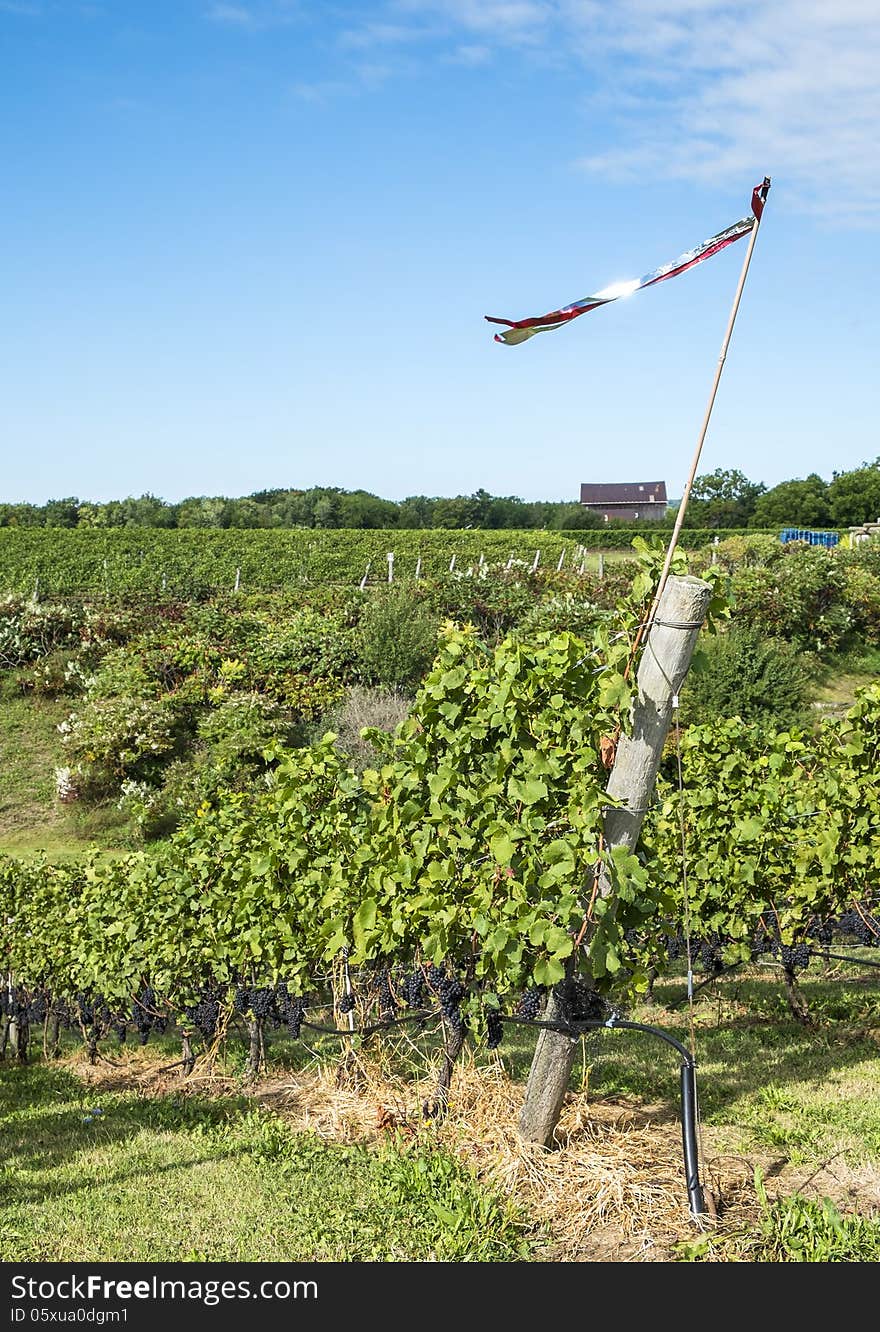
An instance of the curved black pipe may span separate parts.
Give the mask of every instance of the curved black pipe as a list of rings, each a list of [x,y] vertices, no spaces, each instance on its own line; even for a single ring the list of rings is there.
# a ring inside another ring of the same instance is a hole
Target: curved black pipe
[[[862,965],[875,968],[880,967],[880,962],[864,958],[857,958],[826,951],[813,951],[810,955],[826,959],[837,960],[849,963],[853,965]]]
[[[587,1019],[567,1024],[524,1019],[513,1017],[503,1019],[554,1030],[571,1035],[581,1034],[579,1028],[622,1028],[652,1035],[668,1044],[682,1056],[680,1079],[682,1109],[681,1116],[685,1179],[691,1216],[695,1219],[708,1213],[700,1181],[697,1124],[696,1065],[691,1055],[683,1044],[662,1029],[649,1025],[632,1022],[613,1016],[607,1020]]]

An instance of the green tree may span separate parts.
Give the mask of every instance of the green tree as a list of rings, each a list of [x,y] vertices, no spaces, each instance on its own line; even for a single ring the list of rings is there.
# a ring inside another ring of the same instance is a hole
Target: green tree
[[[434,501],[425,496],[409,496],[402,501],[398,510],[398,526],[403,529],[421,529],[433,527],[432,513]]]
[[[833,523],[827,483],[813,472],[807,478],[785,481],[757,497],[749,526],[755,527],[793,526],[803,528],[825,527]]]
[[[834,524],[841,527],[856,526],[880,519],[880,457],[872,463],[864,463],[861,468],[846,472],[834,473],[828,488],[829,501]]]
[[[191,497],[182,501],[178,509],[178,527],[221,528],[228,526],[228,501],[223,497],[204,497]]]
[[[45,526],[53,528],[71,528],[76,527],[78,518],[79,500],[73,496],[68,498],[48,501],[44,508],[45,520]]]
[[[376,495],[362,490],[344,492],[339,498],[339,507],[340,527],[348,529],[392,529],[398,527],[399,511],[396,503],[383,499]]]
[[[750,482],[741,471],[734,469],[727,470],[718,468],[712,473],[696,477],[690,493],[684,524],[688,527],[717,528],[746,527],[751,519],[757,499],[765,490],[763,484]]]

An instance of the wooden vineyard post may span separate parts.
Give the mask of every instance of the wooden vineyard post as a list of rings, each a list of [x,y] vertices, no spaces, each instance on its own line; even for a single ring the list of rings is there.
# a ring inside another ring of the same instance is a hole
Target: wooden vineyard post
[[[607,787],[608,795],[622,802],[622,807],[607,810],[604,822],[604,842],[607,847],[620,846],[635,850],[646,809],[651,799],[662,750],[671,722],[673,703],[684,681],[711,596],[710,584],[693,576],[669,576],[644,646],[637,675],[637,690],[631,710],[631,735],[621,735]],[[538,1037],[519,1121],[519,1133],[523,1140],[549,1146],[562,1108],[577,1048],[577,1039],[556,1032],[542,1031]],[[551,1021],[559,1019],[559,1006],[551,993],[545,1017]],[[600,875],[599,894],[609,896],[610,884]]]

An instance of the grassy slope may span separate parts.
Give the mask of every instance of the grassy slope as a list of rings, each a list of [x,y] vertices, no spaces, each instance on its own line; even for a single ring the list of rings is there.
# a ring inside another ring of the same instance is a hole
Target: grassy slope
[[[124,823],[113,807],[87,811],[59,804],[54,793],[54,768],[64,764],[63,747],[57,726],[71,712],[71,699],[50,699],[21,696],[9,682],[0,695],[0,852],[22,854],[43,850],[54,857],[82,853],[90,843],[111,849],[120,846],[125,828]]]

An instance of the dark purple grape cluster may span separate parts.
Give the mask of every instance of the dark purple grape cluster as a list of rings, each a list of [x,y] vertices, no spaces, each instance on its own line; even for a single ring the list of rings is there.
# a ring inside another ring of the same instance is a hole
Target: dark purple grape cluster
[[[274,1009],[275,993],[274,987],[251,988],[249,995],[249,1006],[254,1018],[260,1022],[270,1018]]]
[[[566,979],[556,985],[553,992],[559,1005],[561,1016],[565,1022],[594,1021],[604,1018],[608,1010],[604,998],[585,982],[577,979]]]
[[[45,1020],[49,1007],[46,995],[42,991],[29,996],[25,1006],[25,1014],[28,1022],[35,1025],[41,1023]]]
[[[211,1041],[216,1034],[221,1014],[221,1001],[223,992],[221,988],[209,985],[204,987],[198,997],[196,1004],[185,1010],[184,1014],[188,1022],[194,1026],[205,1041]]]
[[[288,999],[284,1012],[284,1019],[289,1035],[296,1040],[300,1040],[301,1028],[305,1013],[304,1005],[302,999],[298,997]]]
[[[814,939],[821,945],[826,947],[832,944],[835,933],[835,922],[833,918],[824,919],[816,917],[809,924],[806,931],[807,936]]]
[[[778,953],[783,967],[788,971],[792,972],[806,968],[809,964],[811,953],[810,946],[803,941],[793,946],[788,946],[781,943],[778,947]]]
[[[233,1002],[233,1007],[235,1012],[241,1015],[245,1014],[249,1011],[251,991],[249,987],[241,984],[236,987]]]
[[[154,1027],[158,1028],[156,1017],[157,1002],[155,993],[151,987],[146,987],[133,1001],[131,1011],[132,1022],[138,1034],[140,1044],[145,1046]]]
[[[437,996],[444,1019],[453,1032],[461,1032],[467,1025],[460,1011],[460,1004],[466,993],[464,987],[457,977],[447,974],[445,967],[437,967],[430,963],[426,970],[426,979],[429,986]]]
[[[870,946],[880,946],[880,921],[873,915],[870,912],[864,911],[864,922],[870,937],[866,942]]]
[[[401,988],[404,1000],[409,1008],[418,1009],[423,1007],[425,1002],[425,979],[421,968],[416,969],[402,980]]]
[[[860,946],[876,946],[878,942],[878,935],[875,931],[880,929],[876,921],[869,914],[850,909],[839,916],[838,927],[841,934],[854,938]]]
[[[720,940],[716,937],[701,941],[696,955],[701,969],[709,975],[718,974],[724,970],[723,951]]]
[[[687,956],[687,942],[685,936],[679,932],[677,933],[668,935],[666,941],[666,950],[667,956],[670,961],[675,961]]]
[[[517,1014],[529,1021],[534,1021],[538,1016],[540,1010],[544,992],[543,987],[535,987],[526,991],[520,1000],[517,1009]]]
[[[338,1003],[338,1009],[340,1013],[345,1015],[353,1011],[355,1007],[355,997],[353,991],[342,995]]]
[[[487,1049],[497,1049],[501,1042],[503,1037],[503,1022],[502,1017],[498,1010],[494,1008],[486,1009]]]
[[[389,970],[383,969],[379,974],[377,986],[380,1016],[384,1019],[392,1018],[396,1015],[398,1006],[391,988]]]

